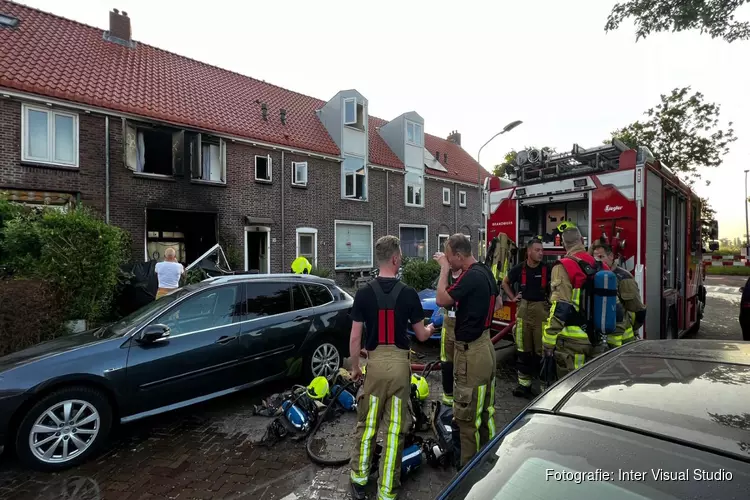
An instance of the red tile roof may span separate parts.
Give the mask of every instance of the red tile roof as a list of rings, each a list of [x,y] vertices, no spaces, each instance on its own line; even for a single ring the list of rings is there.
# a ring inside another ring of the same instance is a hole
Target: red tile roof
[[[0,28],[0,87],[66,100],[210,131],[337,156],[341,153],[314,111],[324,106],[324,101],[292,91],[141,43],[129,48],[104,40],[103,30],[5,0],[0,0],[0,13],[18,18],[21,22],[14,28]],[[436,150],[448,153],[447,173],[429,169],[431,175],[472,183],[476,182],[477,163],[460,147],[446,140],[425,134],[426,147],[434,154]],[[370,160],[373,164],[402,169],[404,165],[378,134],[377,129],[388,121],[370,116]],[[287,124],[282,126],[279,118],[279,109],[287,110]],[[268,106],[268,121],[262,119],[261,103]]]

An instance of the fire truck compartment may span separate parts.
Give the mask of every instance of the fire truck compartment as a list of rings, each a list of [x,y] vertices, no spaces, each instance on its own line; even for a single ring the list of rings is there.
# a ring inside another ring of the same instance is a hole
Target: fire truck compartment
[[[579,228],[586,244],[588,243],[589,227],[589,204],[585,193],[580,193],[585,197],[574,200],[555,202],[547,202],[551,197],[523,200],[519,209],[519,248],[524,249],[528,241],[532,238],[541,236],[545,249],[556,250],[563,250],[560,234],[556,227],[563,221],[573,222]],[[546,201],[544,203],[533,203],[538,200]]]

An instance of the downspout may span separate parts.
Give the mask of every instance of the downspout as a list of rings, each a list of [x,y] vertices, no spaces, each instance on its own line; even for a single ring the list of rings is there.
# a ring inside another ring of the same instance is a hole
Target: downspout
[[[281,273],[285,272],[284,262],[285,256],[285,206],[285,180],[284,182],[285,174],[285,154],[283,150],[281,152],[281,207],[280,212],[281,220],[280,224],[281,254]]]
[[[105,116],[105,223],[110,225],[110,147],[109,124],[109,116]]]
[[[389,207],[390,203],[389,190],[389,172],[390,171],[386,170],[386,223],[385,234],[390,234],[389,231]]]
[[[453,202],[454,210],[454,228],[453,235],[458,233],[458,202],[459,202],[458,195],[458,185],[454,184]]]

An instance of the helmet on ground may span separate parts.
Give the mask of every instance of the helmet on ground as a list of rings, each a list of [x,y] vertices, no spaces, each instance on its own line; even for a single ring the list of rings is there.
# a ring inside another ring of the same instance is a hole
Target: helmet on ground
[[[429,387],[428,383],[426,379],[420,375],[412,374],[411,379],[411,384],[416,385],[417,389],[417,394],[420,401],[424,401],[428,397],[429,393]]]
[[[307,387],[307,395],[311,398],[317,400],[323,399],[329,392],[329,383],[327,379],[323,376],[315,377]]]

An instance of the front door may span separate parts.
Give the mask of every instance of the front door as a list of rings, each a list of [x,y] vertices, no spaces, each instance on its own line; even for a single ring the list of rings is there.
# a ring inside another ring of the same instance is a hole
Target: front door
[[[246,271],[255,271],[261,274],[265,274],[270,273],[269,258],[269,239],[270,233],[266,227],[254,227],[246,229],[245,253],[246,251]]]
[[[137,413],[178,403],[224,390],[245,383],[239,364],[241,354],[239,345],[240,321],[244,290],[241,285],[226,285],[202,291],[172,306],[151,323],[170,326],[170,336],[147,345],[142,345],[132,340],[128,361],[127,378],[133,408],[130,413]]]

